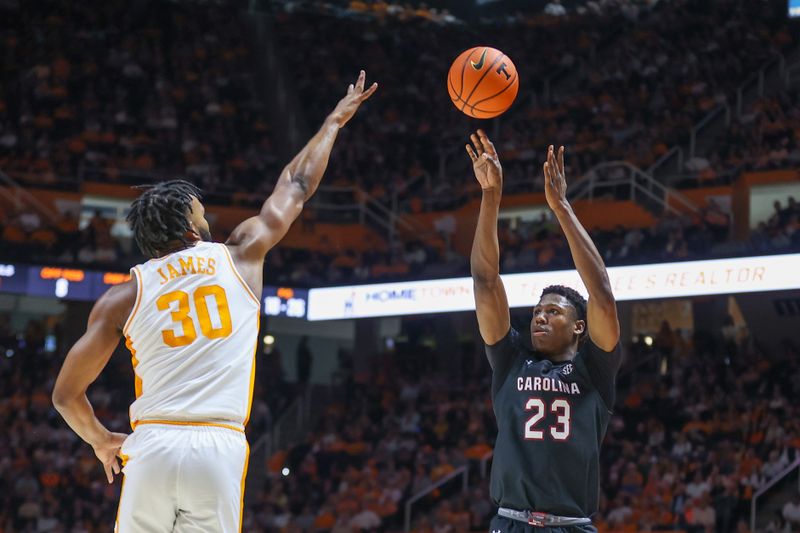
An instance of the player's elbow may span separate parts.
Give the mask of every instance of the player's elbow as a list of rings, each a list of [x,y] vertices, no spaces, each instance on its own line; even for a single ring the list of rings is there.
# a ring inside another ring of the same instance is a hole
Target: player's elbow
[[[472,269],[471,274],[475,288],[486,289],[490,290],[497,286],[497,285],[500,280],[499,272],[486,270]]]
[[[496,285],[500,279],[499,260],[495,257],[488,256],[477,249],[473,249],[470,258],[470,272],[475,284],[490,286]]]
[[[64,413],[74,401],[74,395],[67,391],[64,387],[57,383],[52,393],[51,398],[54,408],[60,413]]]
[[[302,209],[303,201],[299,199],[280,206],[272,202],[266,202],[260,214],[260,218],[265,225],[273,234],[284,235],[288,230],[292,223],[297,217]]]
[[[61,391],[57,388],[53,390],[51,397],[52,403],[54,407],[59,413],[63,412],[66,408],[68,404],[67,396]]]
[[[290,182],[293,187],[297,188],[304,201],[307,200],[310,195],[311,191],[310,181],[306,174],[300,173],[294,173],[290,175]]]

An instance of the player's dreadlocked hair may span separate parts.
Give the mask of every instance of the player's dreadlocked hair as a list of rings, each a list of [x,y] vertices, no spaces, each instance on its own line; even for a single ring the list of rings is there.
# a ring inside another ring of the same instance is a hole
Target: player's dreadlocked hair
[[[576,318],[585,322],[587,321],[587,301],[582,295],[575,290],[569,287],[561,285],[552,285],[543,289],[542,293],[542,297],[547,294],[557,294],[562,296],[570,302],[574,308],[576,313]],[[581,336],[582,339],[589,328],[585,328]]]
[[[151,186],[135,187],[145,189],[145,192],[132,203],[127,219],[133,233],[136,242],[142,253],[149,257],[156,257],[167,250],[168,244],[178,242],[186,246],[191,244],[185,233],[190,230],[188,215],[191,209],[192,197],[202,198],[200,191],[195,185],[183,180],[171,180]]]

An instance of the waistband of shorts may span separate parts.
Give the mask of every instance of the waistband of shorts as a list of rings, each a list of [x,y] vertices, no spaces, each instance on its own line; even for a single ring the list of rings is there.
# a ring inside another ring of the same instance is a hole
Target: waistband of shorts
[[[527,511],[521,511],[500,507],[497,514],[500,516],[526,523],[535,527],[549,527],[554,526],[558,527],[588,525],[592,523],[590,518],[564,517],[541,512]]]
[[[159,425],[185,427],[192,428],[190,427],[220,428],[235,431],[240,433],[244,433],[244,426],[240,423],[228,421],[189,421],[167,420],[138,420],[130,422],[133,430],[142,425]]]

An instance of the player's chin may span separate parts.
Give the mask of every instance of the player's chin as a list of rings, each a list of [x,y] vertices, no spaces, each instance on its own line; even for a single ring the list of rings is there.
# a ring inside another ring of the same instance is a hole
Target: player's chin
[[[551,340],[549,335],[545,333],[537,332],[531,332],[531,337],[533,348],[537,351],[541,352],[546,351],[550,346]]]

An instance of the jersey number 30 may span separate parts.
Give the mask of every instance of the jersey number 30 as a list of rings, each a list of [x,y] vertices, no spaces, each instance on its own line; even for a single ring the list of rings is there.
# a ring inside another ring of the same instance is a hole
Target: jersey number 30
[[[197,315],[197,321],[204,336],[210,339],[222,338],[230,335],[232,328],[231,318],[226,293],[220,285],[206,285],[198,288],[193,292],[192,297]],[[190,316],[189,294],[183,291],[178,290],[164,294],[157,299],[157,308],[161,311],[170,310],[172,319],[174,323],[180,324],[181,335],[176,334],[176,328],[162,330],[161,334],[165,344],[172,347],[184,346],[193,342],[197,337],[194,318]],[[216,308],[218,320],[213,325],[207,297],[212,297]],[[172,303],[177,301],[177,309]]]
[[[549,428],[549,432],[553,439],[559,441],[566,440],[570,434],[570,418],[571,412],[570,405],[566,399],[554,399],[550,405],[550,411],[557,414],[556,424]],[[539,398],[529,398],[526,403],[525,408],[526,411],[533,411],[532,415],[527,421],[525,425],[525,439],[536,440],[542,440],[544,437],[544,431],[534,429],[537,423],[545,417],[546,410],[546,406],[543,400]]]

